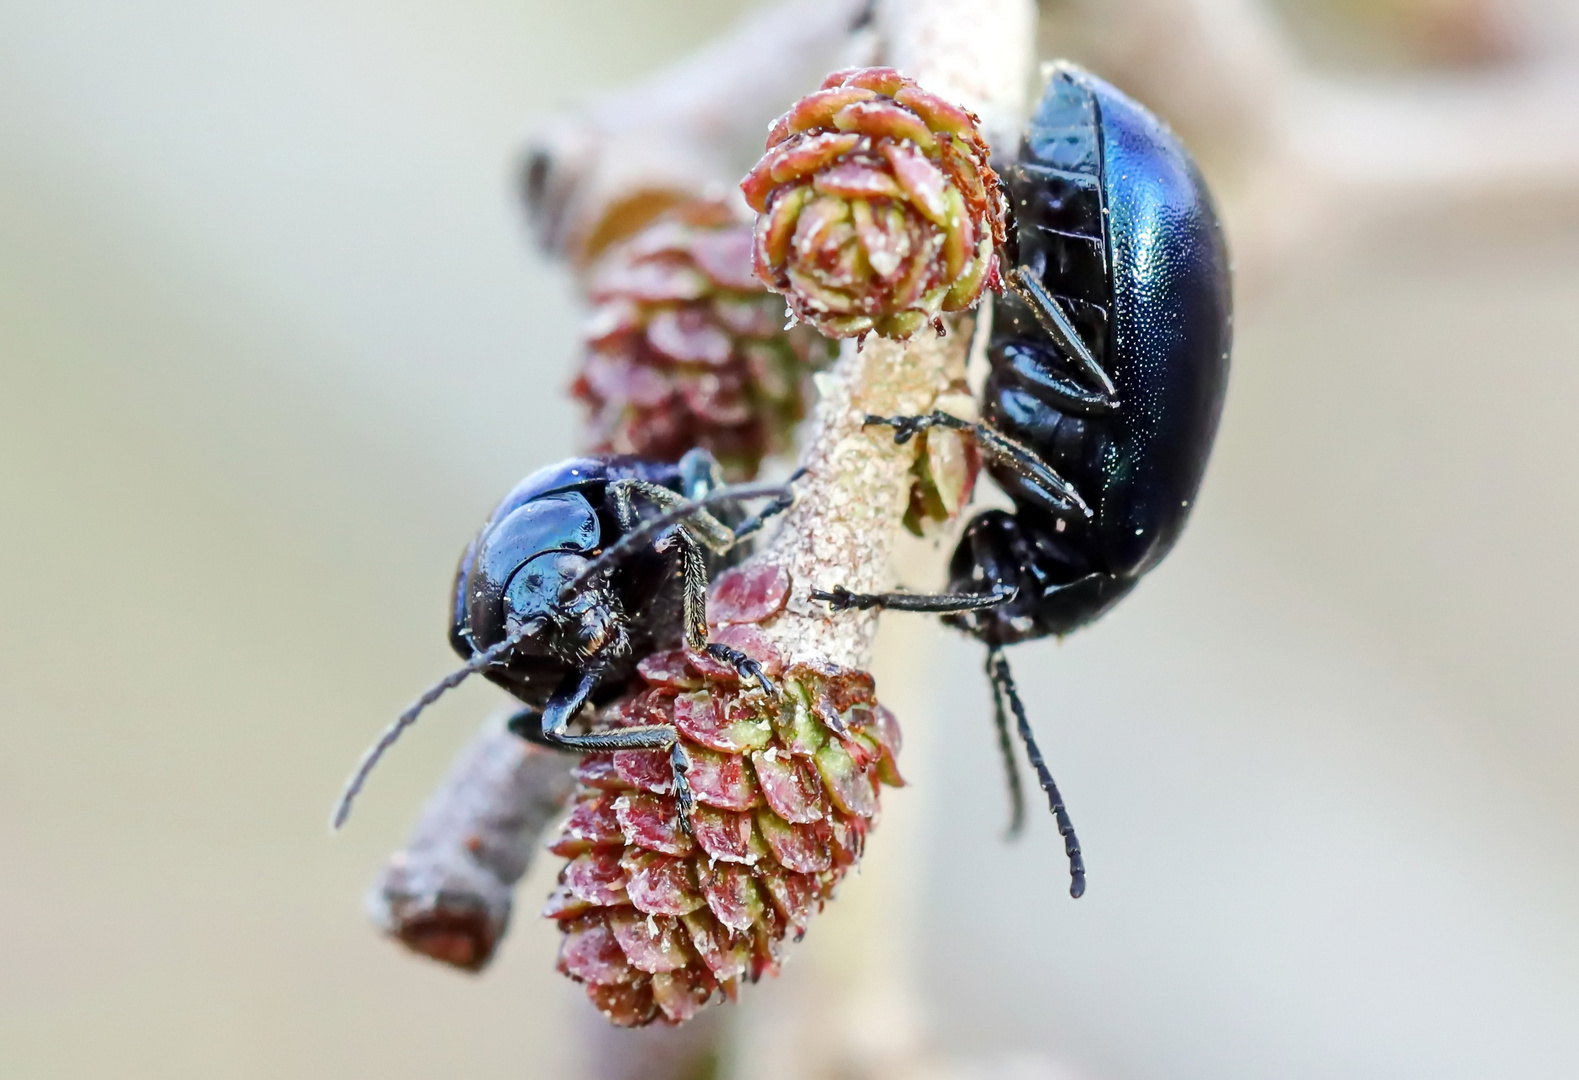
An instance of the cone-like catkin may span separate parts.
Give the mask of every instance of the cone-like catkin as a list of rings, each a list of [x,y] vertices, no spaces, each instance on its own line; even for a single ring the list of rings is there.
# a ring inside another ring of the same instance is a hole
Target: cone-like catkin
[[[805,415],[808,376],[832,357],[829,343],[803,327],[785,331],[781,302],[754,277],[751,264],[752,229],[717,203],[693,203],[673,211],[603,257],[590,274],[590,298],[594,307],[584,329],[585,357],[571,392],[589,407],[587,448],[673,461],[696,445],[712,451],[732,480],[753,477],[763,457],[788,447],[794,425]]]
[[[985,287],[999,288],[996,250],[1005,240],[1006,207],[975,114],[935,96],[890,68],[838,71],[776,121],[769,132],[766,154],[740,185],[749,205],[759,213],[754,244],[755,269],[762,281],[785,296],[796,315],[831,337],[851,337],[873,332],[902,341],[946,312],[961,311],[976,303]]]
[[[545,911],[564,931],[558,968],[584,984],[589,998],[615,1024],[682,1023],[719,991],[732,1000],[741,981],[776,973],[785,937],[797,938],[861,855],[866,831],[876,819],[880,784],[901,785],[896,762],[901,740],[896,722],[875,700],[873,681],[867,673],[786,664],[755,625],[784,608],[790,581],[781,567],[757,565],[722,574],[712,593],[713,637],[759,661],[781,691],[776,703],[710,658],[676,651],[650,656],[639,664],[641,685],[602,714],[602,725],[675,724],[691,761],[688,778],[696,800],[690,836],[679,825],[667,751],[629,751],[589,755],[579,764],[571,812],[550,850],[570,858]]]

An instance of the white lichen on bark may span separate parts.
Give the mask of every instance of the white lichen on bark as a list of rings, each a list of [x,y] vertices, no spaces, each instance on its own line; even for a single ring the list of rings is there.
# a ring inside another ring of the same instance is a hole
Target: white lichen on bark
[[[785,610],[761,628],[786,658],[803,663],[822,661],[849,668],[867,668],[877,611],[829,612],[827,605],[810,600],[810,591],[842,585],[856,592],[880,592],[892,586],[892,551],[909,500],[913,467],[922,439],[896,445],[891,427],[865,427],[865,416],[915,415],[932,411],[937,398],[964,377],[972,319],[960,318],[945,338],[924,334],[905,345],[870,338],[862,348],[847,340],[835,366],[817,379],[820,395],[813,431],[801,460],[807,476],[798,487],[800,497],[766,550],[752,561],[782,565],[790,575],[791,594]]]
[[[957,317],[946,338],[919,335],[906,345],[870,338],[862,349],[846,341],[838,364],[818,381],[821,399],[802,463],[808,472],[799,501],[760,560],[784,566],[790,572],[792,593],[786,611],[762,628],[791,662],[822,660],[849,667],[866,668],[878,613],[853,611],[834,614],[809,600],[810,590],[843,585],[855,592],[882,592],[892,584],[892,550],[909,499],[911,472],[920,440],[896,446],[891,428],[863,428],[864,415],[924,414],[965,372],[973,318]],[[931,92],[976,111],[995,155],[1013,154],[1024,118],[1034,63],[1035,9],[1030,0],[880,0],[873,16],[883,62],[898,69]]]
[[[1033,74],[1037,16],[1034,2],[1023,0],[877,0],[875,20],[885,62],[920,82],[926,89],[978,114],[982,131],[995,155],[1013,155],[1018,142]]]

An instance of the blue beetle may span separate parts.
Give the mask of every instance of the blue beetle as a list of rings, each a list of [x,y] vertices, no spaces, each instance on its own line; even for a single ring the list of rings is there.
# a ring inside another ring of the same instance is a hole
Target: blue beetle
[[[735,667],[743,680],[756,680],[771,698],[777,691],[756,661],[725,645],[707,641],[706,603],[709,578],[767,518],[792,504],[789,488],[781,485],[722,485],[717,464],[705,450],[695,449],[673,464],[617,455],[577,458],[540,470],[522,481],[500,502],[461,557],[452,592],[450,642],[466,664],[431,687],[389,727],[367,752],[338,803],[332,823],[342,824],[358,791],[381,756],[433,700],[479,671],[525,704],[507,723],[511,731],[536,743],[579,752],[625,749],[669,749],[682,822],[688,829],[690,803],[685,754],[671,725],[654,725],[572,734],[567,727],[585,705],[603,705],[625,691],[642,656],[682,643]],[[710,507],[768,495],[773,501],[746,522],[735,512],[710,513]]]
[[[1036,746],[1002,649],[1011,643],[1070,632],[1105,613],[1169,552],[1188,518],[1213,444],[1226,387],[1231,339],[1230,265],[1221,228],[1204,182],[1183,145],[1155,116],[1113,87],[1070,64],[1056,65],[1022,141],[1017,160],[1000,169],[1015,229],[1004,258],[1009,289],[996,306],[980,425],[945,414],[867,418],[868,423],[891,425],[900,443],[932,425],[973,431],[992,475],[1014,504],[1014,512],[987,510],[969,522],[950,563],[950,592],[944,595],[856,594],[840,588],[815,594],[836,609],[879,606],[945,613],[946,621],[986,643],[1001,746],[1008,766],[1016,832],[1022,820],[1020,787],[1009,748],[1006,700],[1064,837],[1075,897],[1084,893],[1084,862],[1061,796]]]

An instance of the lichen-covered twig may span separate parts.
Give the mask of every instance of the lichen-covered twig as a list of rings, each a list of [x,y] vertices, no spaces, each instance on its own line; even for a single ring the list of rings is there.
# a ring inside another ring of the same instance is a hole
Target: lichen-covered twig
[[[852,30],[868,7],[868,0],[824,0],[816,4],[787,3],[756,14],[704,49],[643,82],[546,127],[528,156],[527,193],[534,228],[547,249],[578,266],[680,200],[727,191],[759,145],[766,123],[792,99],[852,57]],[[486,965],[508,925],[514,886],[524,873],[547,825],[562,809],[570,788],[570,757],[531,749],[493,720],[483,725],[431,799],[405,848],[392,857],[367,896],[368,913],[381,929],[413,950],[468,971]]]
[[[803,500],[766,551],[718,578],[710,600],[711,640],[759,664],[754,680],[692,648],[654,654],[641,660],[637,684],[595,721],[606,728],[667,724],[677,732],[688,796],[682,799],[669,750],[623,750],[587,756],[578,767],[574,806],[549,849],[569,859],[545,911],[563,930],[559,970],[583,984],[593,1005],[621,1027],[685,1022],[718,992],[733,1000],[741,983],[777,973],[787,937],[797,938],[859,860],[878,811],[881,786],[898,784],[899,727],[877,700],[868,667],[873,612],[829,613],[810,603],[809,589],[855,580],[862,589],[886,585],[892,545],[911,500],[917,447],[864,424],[869,412],[927,412],[962,379],[969,339],[960,333],[908,347],[885,341],[850,347],[823,384],[817,434],[803,459]]]
[[[801,461],[808,475],[801,485],[801,499],[788,514],[770,546],[752,562],[783,567],[792,585],[786,608],[761,629],[786,656],[804,657],[858,670],[868,667],[877,611],[830,612],[827,605],[811,601],[810,592],[843,585],[855,591],[881,592],[892,586],[892,553],[910,497],[918,446],[895,444],[891,429],[866,427],[865,416],[926,413],[964,377],[972,319],[960,319],[948,336],[924,335],[907,344],[871,338],[861,348],[848,341],[836,366],[818,379],[817,426]]]
[[[919,336],[907,344],[871,338],[861,348],[847,341],[836,367],[820,379],[817,424],[801,460],[808,473],[800,502],[787,516],[773,544],[759,559],[786,568],[793,586],[784,612],[762,628],[786,655],[820,656],[833,663],[866,668],[877,613],[850,611],[834,615],[809,599],[810,591],[844,585],[856,591],[883,591],[891,583],[893,547],[909,496],[917,446],[895,444],[890,429],[865,427],[865,416],[929,412],[963,374],[973,319],[961,318],[947,337]],[[874,19],[883,62],[904,72],[934,95],[974,111],[994,154],[1012,154],[1019,137],[1032,76],[1035,9],[1030,0],[879,0]]]

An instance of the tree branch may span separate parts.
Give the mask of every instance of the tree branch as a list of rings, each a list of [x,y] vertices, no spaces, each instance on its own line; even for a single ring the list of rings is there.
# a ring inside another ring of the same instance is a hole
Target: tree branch
[[[514,885],[527,871],[545,828],[559,814],[573,784],[568,769],[574,758],[531,745],[504,729],[505,713],[492,717],[456,759],[451,771],[427,804],[406,847],[391,858],[367,896],[367,911],[378,926],[414,951],[466,970],[477,971],[487,964],[509,923]]]
[[[815,3],[787,3],[752,14],[711,44],[639,83],[549,122],[534,138],[524,166],[524,192],[530,218],[543,248],[581,269],[612,243],[633,234],[664,209],[687,199],[733,195],[734,184],[760,149],[762,133],[787,104],[814,87],[829,70],[863,60],[863,37],[853,33],[870,0],[819,0]]]

